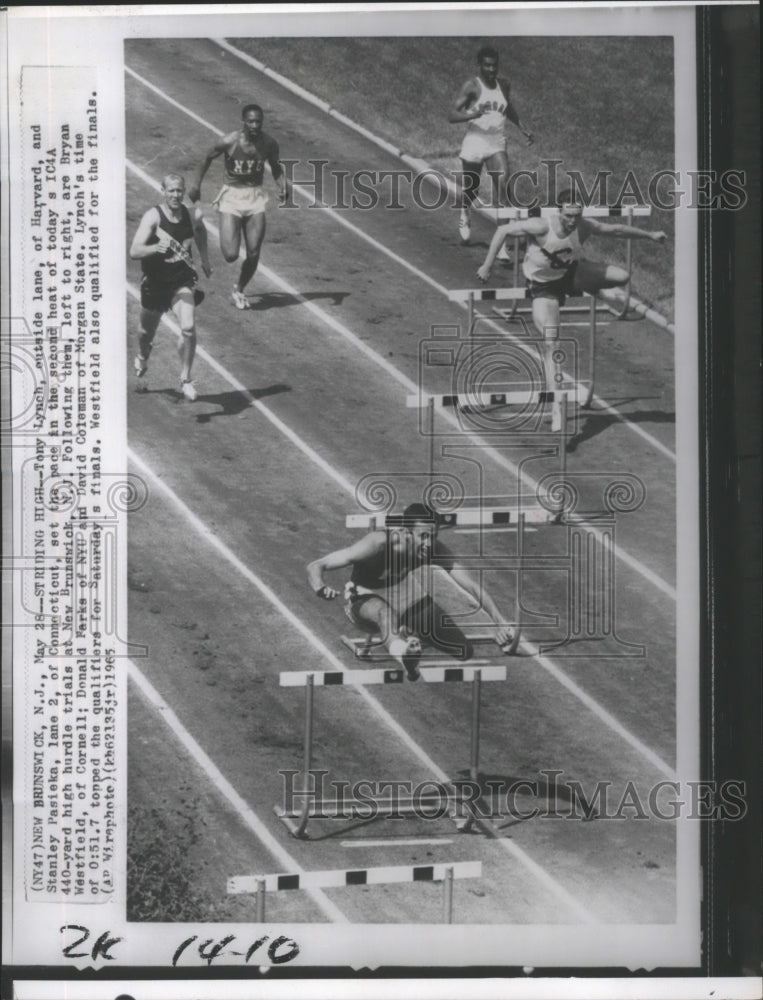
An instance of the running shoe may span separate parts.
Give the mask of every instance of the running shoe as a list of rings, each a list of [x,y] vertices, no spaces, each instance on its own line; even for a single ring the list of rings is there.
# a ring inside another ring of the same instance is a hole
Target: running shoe
[[[415,681],[420,678],[420,672],[418,668],[418,663],[422,652],[420,640],[415,636],[402,637],[398,636],[390,641],[388,647],[391,656],[395,659],[404,667],[408,680]]]
[[[190,379],[186,380],[181,380],[181,389],[185,398],[192,402],[197,400],[198,397],[198,393],[194,384]]]
[[[515,654],[519,644],[520,638],[520,629],[518,625],[514,630],[510,641],[501,647],[501,651],[506,655],[511,655]]]
[[[232,300],[237,309],[241,310],[245,310],[249,309],[249,302],[244,293],[235,288],[232,290]]]
[[[148,388],[145,376],[146,376],[148,368],[148,359],[138,354],[134,359],[134,369],[137,380],[135,388],[136,392],[143,393],[147,392]]]
[[[459,235],[462,245],[468,245],[470,241],[471,233],[469,217],[463,212],[460,217],[458,228]]]

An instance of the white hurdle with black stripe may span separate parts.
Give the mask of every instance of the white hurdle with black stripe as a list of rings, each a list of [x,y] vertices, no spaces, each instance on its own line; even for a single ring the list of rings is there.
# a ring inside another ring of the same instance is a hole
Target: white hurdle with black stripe
[[[302,872],[293,874],[276,874],[232,877],[227,881],[227,894],[257,894],[257,922],[265,922],[265,894],[271,892],[350,887],[386,884],[443,882],[443,918],[446,923],[453,923],[453,879],[482,878],[482,862],[466,862],[440,863],[430,865],[394,866],[360,869],[346,869]]]
[[[448,299],[453,302],[466,303],[468,315],[467,328],[471,336],[475,321],[475,306],[485,303],[491,305],[492,311],[507,321],[513,319],[518,314],[531,313],[532,307],[525,309],[518,309],[518,303],[522,300],[531,300],[527,290],[521,287],[456,289],[448,291]],[[580,384],[588,386],[586,395],[578,396],[579,386],[567,391],[576,393],[576,399],[581,407],[586,408],[590,406],[594,390],[595,370],[595,339],[597,331],[597,317],[599,312],[612,312],[611,307],[599,303],[596,297],[587,293],[574,297],[578,302],[586,304],[560,306],[560,313],[579,312],[584,309],[589,315],[589,333],[591,341],[587,378],[583,379]],[[496,302],[512,302],[511,309],[503,310],[494,308]],[[552,391],[546,390],[546,396],[551,395]],[[408,402],[409,406],[420,405]]]
[[[274,807],[275,814],[284,824],[295,838],[309,839],[306,832],[310,819],[337,819],[348,818],[346,810],[356,807],[367,808],[370,800],[359,801],[349,798],[340,800],[318,798],[310,788],[312,765],[314,718],[314,690],[315,686],[332,687],[351,685],[395,685],[405,683],[405,670],[401,668],[312,672],[305,671],[283,672],[278,676],[281,687],[305,687],[305,709],[303,755],[303,790],[294,794],[302,799],[302,805],[291,808],[278,805]],[[475,783],[478,779],[482,681],[506,681],[507,669],[505,665],[467,665],[457,667],[420,667],[420,683],[470,683],[472,687],[472,702],[470,740],[470,779]],[[373,800],[375,815],[417,813],[421,807],[421,801],[401,797],[391,801]],[[459,795],[457,786],[453,785],[453,792],[447,796],[455,802],[451,817],[456,823],[466,829],[470,828],[472,820],[471,814],[462,822],[463,818],[455,814]]]
[[[437,517],[439,527],[519,527],[520,523],[535,524],[558,523],[560,514],[543,506],[514,504],[506,506],[486,507],[466,507],[450,512],[438,512]],[[391,513],[364,513],[346,515],[346,527],[353,529],[379,530],[387,528],[401,527],[404,523],[404,515]]]
[[[652,209],[650,205],[622,205],[618,206],[595,206],[583,207],[583,218],[602,218],[607,217],[614,218],[631,219],[635,217],[651,217]],[[546,206],[535,208],[524,208],[509,206],[503,206],[490,212],[491,217],[497,222],[515,221],[541,217],[546,218],[557,215],[560,208],[553,206]]]

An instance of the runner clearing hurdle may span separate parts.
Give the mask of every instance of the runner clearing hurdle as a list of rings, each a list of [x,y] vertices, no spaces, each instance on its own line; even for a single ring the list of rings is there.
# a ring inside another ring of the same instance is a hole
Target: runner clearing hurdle
[[[476,273],[482,283],[488,281],[493,263],[507,236],[526,236],[528,245],[523,262],[523,269],[527,284],[527,293],[532,300],[533,321],[538,334],[545,339],[544,365],[548,390],[554,389],[553,341],[559,337],[560,309],[568,295],[595,294],[603,289],[625,286],[630,278],[628,272],[620,267],[586,259],[581,246],[591,235],[610,236],[622,239],[645,239],[663,244],[667,237],[663,231],[649,231],[618,223],[605,223],[583,216],[582,198],[568,188],[559,195],[558,212],[549,216],[511,222],[497,228],[484,262]],[[561,403],[555,399],[552,405],[552,431],[561,431]]]
[[[437,514],[421,502],[406,507],[398,527],[372,531],[353,545],[335,551],[310,563],[307,568],[308,581],[317,596],[330,601],[338,596],[338,591],[326,584],[324,578],[326,572],[352,567],[350,580],[345,587],[345,613],[351,622],[373,636],[377,636],[393,658],[405,668],[409,680],[417,680],[420,676],[418,665],[422,650],[421,641],[412,628],[406,612],[429,596],[414,579],[414,571],[429,565],[442,569],[470,596],[479,603],[496,626],[495,641],[505,652],[514,652],[519,640],[519,628],[507,625],[492,597],[458,562],[437,537],[439,522]],[[398,588],[411,599],[400,601],[393,598],[393,588]]]

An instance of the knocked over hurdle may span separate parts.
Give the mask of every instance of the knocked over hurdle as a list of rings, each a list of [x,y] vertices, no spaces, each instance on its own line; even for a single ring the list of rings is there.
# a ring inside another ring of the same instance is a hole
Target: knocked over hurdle
[[[227,894],[256,894],[257,920],[260,924],[265,921],[265,901],[267,892],[389,884],[433,882],[443,882],[443,922],[453,923],[453,879],[482,878],[482,862],[455,862],[413,866],[394,866],[360,869],[313,871],[290,874],[260,875],[232,877],[227,882]]]
[[[412,815],[418,814],[423,806],[435,797],[439,803],[443,796],[391,797],[390,801],[368,798],[362,800],[349,798],[320,799],[310,787],[312,768],[314,717],[314,688],[348,685],[403,684],[405,675],[404,669],[391,668],[353,671],[307,672],[282,672],[279,677],[280,687],[305,686],[305,704],[303,758],[303,790],[293,795],[302,798],[301,806],[274,806],[274,812],[296,839],[309,839],[306,832],[310,819],[368,819],[368,809],[372,809],[374,817]],[[420,683],[472,683],[469,774],[472,782],[478,781],[481,713],[481,681],[506,681],[506,665],[490,666],[469,666],[445,668],[420,667]],[[474,818],[470,811],[464,818],[456,815],[460,795],[455,782],[448,782],[454,789],[446,797],[454,803],[450,817],[460,829],[469,829]]]

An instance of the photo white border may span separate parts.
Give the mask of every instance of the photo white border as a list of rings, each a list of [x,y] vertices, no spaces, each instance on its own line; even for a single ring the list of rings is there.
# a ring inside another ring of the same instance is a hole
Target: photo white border
[[[408,4],[401,9],[379,9],[379,5],[348,5],[339,12],[315,11],[312,5],[259,7],[248,12],[233,4],[194,8],[192,14],[178,14],[171,8],[80,8],[17,8],[6,14],[9,39],[8,80],[11,108],[19,65],[90,65],[98,58],[101,136],[109,145],[101,154],[106,174],[122,177],[124,161],[124,79],[113,68],[122,65],[125,38],[242,37],[256,33],[276,37],[316,33],[350,37],[368,34],[460,35],[468,22],[469,35],[505,34],[496,25],[522,18],[521,26],[510,25],[515,34],[611,34],[616,22],[619,34],[666,34],[666,25],[675,26],[676,109],[691,108],[693,113],[676,115],[676,171],[696,170],[696,70],[694,5],[678,6],[654,19],[654,7],[591,5],[581,10],[566,5],[554,11],[553,31],[548,30],[548,14],[556,5],[436,5],[421,5],[441,12],[416,27],[418,15]],[[676,211],[676,343],[681,362],[676,365],[676,446],[680,457],[678,485],[679,604],[678,743],[677,770],[683,781],[699,777],[699,590],[700,571],[698,481],[699,424],[691,415],[698,413],[697,225],[691,211]],[[620,945],[591,940],[591,928],[512,927],[510,946],[503,938],[505,927],[468,927],[481,944],[458,962],[487,966],[673,967],[698,965],[700,860],[697,827],[679,823],[678,869],[680,942],[660,926],[639,929],[641,957],[633,957],[632,927],[617,927]],[[392,945],[396,938],[411,936],[409,927],[380,928],[370,949],[365,925],[337,928],[312,925],[299,964],[353,966],[357,954],[370,967],[401,964],[402,953]],[[117,184],[112,201],[103,215],[103,228],[111,233],[104,243],[106,297],[117,304],[112,318],[115,341],[124,342],[124,318],[118,323],[124,292],[124,192]],[[464,928],[416,927],[416,954],[456,954]],[[135,964],[164,966],[157,941],[170,925],[152,925],[141,930],[130,924],[129,937]],[[14,927],[17,944],[42,918],[31,906],[16,914]],[[127,466],[125,417],[112,413],[113,435]],[[126,376],[120,350],[111,375],[124,400]],[[273,929],[303,940],[305,924]],[[547,954],[549,937],[565,944],[552,962]],[[43,964],[54,964],[52,951],[35,949]],[[314,33],[306,30],[307,16],[316,17]],[[13,960],[30,956],[19,944]],[[224,933],[229,925],[215,925],[215,933]],[[343,935],[341,951],[331,939]]]

